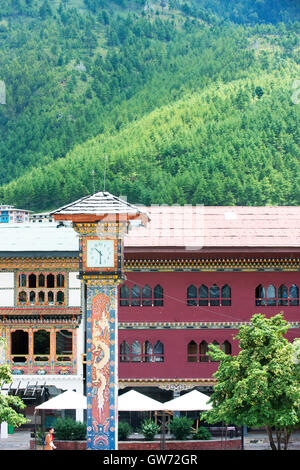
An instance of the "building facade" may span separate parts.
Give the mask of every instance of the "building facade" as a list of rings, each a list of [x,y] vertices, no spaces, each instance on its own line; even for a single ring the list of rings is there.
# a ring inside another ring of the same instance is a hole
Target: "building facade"
[[[241,325],[248,322],[254,312],[271,316],[281,311],[291,326],[286,337],[291,341],[300,335],[300,314],[299,298],[300,276],[300,216],[298,207],[158,207],[145,208],[152,219],[147,227],[137,227],[125,237],[125,265],[126,279],[119,289],[119,339],[119,389],[130,387],[146,388],[150,395],[172,398],[182,391],[196,387],[203,392],[211,390],[215,383],[213,375],[219,365],[209,357],[208,346],[211,342],[217,344],[228,354],[237,354],[239,349],[235,337]],[[69,389],[85,392],[85,322],[86,295],[77,275],[79,268],[77,235],[68,225],[44,224],[0,227],[0,331],[7,344],[6,349],[2,349],[0,360],[11,366],[14,379],[10,390],[32,390],[32,386],[47,388],[53,394]]]
[[[30,211],[21,209],[18,209],[13,206],[7,205],[0,205],[0,224],[15,223],[25,223],[29,222]]]

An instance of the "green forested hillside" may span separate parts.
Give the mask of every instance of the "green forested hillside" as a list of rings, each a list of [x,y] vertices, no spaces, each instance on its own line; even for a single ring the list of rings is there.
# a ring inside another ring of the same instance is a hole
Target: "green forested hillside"
[[[6,105],[0,105],[0,196],[1,200],[35,210],[50,209],[103,187],[104,158],[108,157],[106,189],[116,194],[126,194],[130,201],[148,204],[156,203],[249,204],[299,204],[299,105],[292,100],[293,85],[299,77],[299,42],[300,24],[296,22],[298,12],[296,2],[270,1],[248,2],[219,0],[187,2],[139,2],[92,0],[42,1],[32,0],[4,1],[0,11],[1,77],[6,86]],[[232,3],[237,18],[232,17]]]

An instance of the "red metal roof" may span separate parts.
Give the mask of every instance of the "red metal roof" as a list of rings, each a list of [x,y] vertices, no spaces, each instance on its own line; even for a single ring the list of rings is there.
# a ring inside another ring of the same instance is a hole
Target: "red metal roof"
[[[125,246],[129,248],[140,247],[185,247],[185,249],[198,249],[208,247],[300,247],[300,206],[267,206],[259,207],[237,206],[198,206],[157,206],[145,207],[145,211],[149,214],[151,220],[146,227],[134,227],[125,238]]]

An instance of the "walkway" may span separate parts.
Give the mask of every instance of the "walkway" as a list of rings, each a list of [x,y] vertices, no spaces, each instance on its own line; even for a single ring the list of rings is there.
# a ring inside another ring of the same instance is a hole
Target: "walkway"
[[[7,439],[0,439],[0,451],[5,450],[29,450],[30,432],[22,430],[15,430],[14,434],[9,434]],[[270,447],[267,436],[264,432],[250,432],[245,437],[245,450],[271,450]],[[300,450],[300,431],[292,435],[289,446],[289,450]]]

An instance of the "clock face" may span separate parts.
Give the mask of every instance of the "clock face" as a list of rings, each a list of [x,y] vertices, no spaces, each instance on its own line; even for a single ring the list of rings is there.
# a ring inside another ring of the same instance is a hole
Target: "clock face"
[[[86,264],[87,268],[114,268],[114,240],[87,240],[86,255]]]

